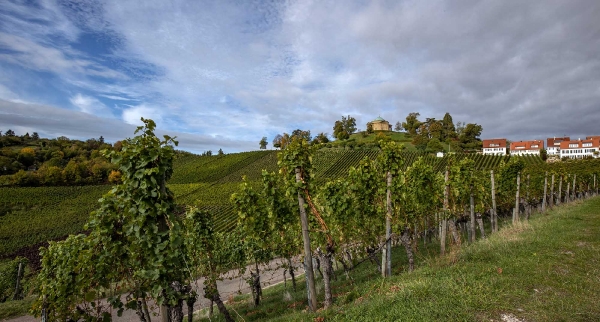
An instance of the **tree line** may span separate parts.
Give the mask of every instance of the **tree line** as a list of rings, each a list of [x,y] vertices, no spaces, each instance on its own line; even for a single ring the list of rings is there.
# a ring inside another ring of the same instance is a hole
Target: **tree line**
[[[476,123],[454,122],[450,113],[445,113],[443,119],[427,118],[423,121],[419,120],[420,112],[410,112],[404,122],[397,121],[393,129],[398,132],[404,132],[412,140],[411,142],[417,150],[427,152],[440,152],[445,151],[460,152],[481,151],[482,143],[480,137],[482,130],[482,126]],[[328,133],[322,132],[313,138],[309,131],[297,129],[290,134],[286,133],[277,134],[273,140],[272,144],[274,148],[283,149],[295,137],[300,137],[313,144],[325,144],[330,142]],[[341,142],[349,141],[352,134],[357,133],[356,118],[347,115],[336,121],[333,127],[332,138]],[[391,139],[381,133],[377,133],[376,142],[369,146],[376,148],[381,147],[381,141],[390,141]],[[374,131],[371,123],[368,123],[366,130],[361,132],[365,136],[383,131]],[[268,142],[264,136],[259,143],[260,149],[266,149]]]
[[[119,150],[122,142],[117,142],[113,145],[106,143],[103,137],[89,139],[85,141],[73,140],[63,136],[53,139],[42,138],[35,132],[31,135],[27,133],[18,137],[12,130],[7,130],[0,138],[0,186],[45,186],[76,185],[113,183],[118,181],[119,174],[115,171],[115,167],[100,152],[105,149],[112,150]]]

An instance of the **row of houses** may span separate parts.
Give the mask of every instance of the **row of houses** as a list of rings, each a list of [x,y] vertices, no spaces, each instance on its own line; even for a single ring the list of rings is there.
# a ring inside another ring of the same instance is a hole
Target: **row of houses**
[[[540,155],[542,149],[546,149],[547,155],[556,155],[561,158],[565,157],[575,159],[579,159],[590,156],[596,158],[600,157],[600,136],[589,136],[584,139],[571,140],[570,137],[561,137],[547,138],[545,145],[543,140],[519,141],[511,142],[509,150],[507,147],[507,140],[503,138],[499,139],[483,139],[483,154],[492,155],[506,155],[510,152],[510,155]]]

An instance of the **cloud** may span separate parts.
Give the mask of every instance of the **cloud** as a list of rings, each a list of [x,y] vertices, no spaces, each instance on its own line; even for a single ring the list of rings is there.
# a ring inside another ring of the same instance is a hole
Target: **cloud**
[[[70,102],[75,106],[82,112],[98,116],[107,117],[113,117],[111,110],[105,105],[97,99],[93,97],[87,96],[79,93],[74,96],[70,98]]]
[[[124,110],[122,114],[122,118],[126,123],[136,125],[142,125],[143,123],[141,120],[142,117],[152,119],[156,122],[162,122],[162,111],[158,108],[145,105],[139,105],[137,106],[132,106]]]
[[[60,7],[55,1],[49,0],[44,0],[38,1],[33,5],[29,5],[25,2],[20,1],[6,0],[0,6],[0,18],[2,29],[11,34],[19,36],[22,38],[33,38],[42,42],[47,42],[49,36],[62,39],[69,41],[74,41],[80,36],[80,31],[64,14]]]
[[[81,139],[96,138],[102,136],[109,142],[113,142],[127,138],[132,137],[136,128],[135,125],[125,123],[119,120],[99,117],[91,114],[38,104],[13,102],[0,99],[0,129],[10,129],[25,128],[30,132],[36,131],[42,136],[53,138],[54,137],[65,136],[75,139]],[[156,129],[156,135],[161,136],[166,134],[176,138],[179,142],[179,148],[198,153],[208,150],[215,151],[222,147],[225,152],[233,152],[256,149],[258,141],[254,142],[228,139],[223,137],[216,137]],[[27,123],[26,127],[14,126]],[[160,129],[161,124],[157,121],[157,125]]]
[[[25,68],[58,73],[67,72],[77,73],[89,76],[94,76],[108,78],[126,78],[120,73],[97,64],[89,60],[77,57],[79,54],[72,50],[63,48],[62,50],[50,47],[43,46],[24,38],[0,32],[0,48],[9,52],[0,54],[0,60],[18,65]]]
[[[138,124],[141,116],[155,118],[167,130],[194,133],[228,141],[251,142],[300,127],[314,132],[331,132],[334,121],[348,114],[357,118],[359,129],[378,115],[392,122],[401,121],[411,112],[420,112],[422,117],[442,118],[449,111],[455,120],[483,124],[485,137],[505,136],[511,139],[543,138],[547,136],[598,134],[600,95],[600,68],[597,14],[600,10],[600,2],[588,0],[534,2],[508,1],[308,1],[287,2],[235,1],[204,2],[147,0],[142,3],[111,0],[86,3],[65,0],[58,3],[47,1],[34,8],[11,1],[0,8],[0,47],[0,73],[2,64],[52,73],[64,84],[57,93],[69,98],[79,109],[98,113],[98,102],[115,101],[107,108],[127,124]],[[0,86],[24,99],[29,97],[0,78]]]

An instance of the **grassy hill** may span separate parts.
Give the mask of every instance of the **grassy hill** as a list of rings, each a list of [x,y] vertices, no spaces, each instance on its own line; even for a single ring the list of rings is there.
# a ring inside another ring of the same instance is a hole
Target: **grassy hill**
[[[352,134],[349,139],[340,141],[341,140],[337,140],[332,142],[327,146],[336,147],[343,147],[350,146],[359,148],[361,147],[372,148],[376,148],[377,144],[376,140],[378,135],[383,135],[389,138],[393,141],[403,144],[406,148],[407,151],[417,151],[412,143],[412,138],[407,134],[403,132],[385,131],[377,131],[368,135],[364,130],[363,132],[360,132]]]

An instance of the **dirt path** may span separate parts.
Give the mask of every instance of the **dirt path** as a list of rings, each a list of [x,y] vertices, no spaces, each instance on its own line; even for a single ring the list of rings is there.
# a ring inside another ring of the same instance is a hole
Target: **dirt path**
[[[250,294],[250,289],[245,280],[250,276],[248,269],[244,276],[228,279],[217,282],[218,289],[222,299],[226,301],[231,297],[240,294]],[[268,265],[264,265],[260,266],[261,273],[260,277],[262,286],[267,287],[284,282],[283,269],[279,268],[281,263],[281,259],[276,259],[271,261]],[[198,300],[194,306],[194,312],[206,308],[210,305],[210,301],[203,297],[203,279],[199,279],[193,285],[194,289],[199,295]],[[125,322],[128,321],[140,321],[134,310],[126,310],[120,318],[115,311],[112,315],[113,321]],[[40,320],[30,316],[22,316],[2,321],[13,322],[31,322]],[[296,268],[296,276],[304,274],[301,263],[294,261],[294,265]],[[160,322],[160,316],[158,316],[159,308],[154,308],[153,312],[157,315],[152,317],[152,321]],[[238,275],[234,270],[227,275],[232,276]],[[184,303],[184,312],[187,312],[187,308]],[[287,280],[291,283],[290,278],[288,273]],[[219,312],[215,304],[214,311]],[[254,268],[254,264],[247,267]],[[236,313],[230,312],[234,315]]]

